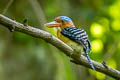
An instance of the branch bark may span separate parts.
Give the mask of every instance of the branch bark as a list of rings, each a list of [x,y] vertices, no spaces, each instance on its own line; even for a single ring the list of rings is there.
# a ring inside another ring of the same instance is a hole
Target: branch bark
[[[78,54],[71,54],[73,53],[73,49],[64,43],[60,40],[49,33],[45,31],[29,26],[25,26],[25,25],[15,21],[1,14],[0,15],[0,24],[1,24],[5,27],[6,27],[11,30],[13,31],[13,30],[27,34],[37,38],[40,38],[51,44],[62,51],[68,56],[74,60],[71,61],[79,65],[82,65],[88,68],[91,68],[86,58],[87,57],[76,55]],[[95,61],[92,60],[93,64],[95,67],[96,71],[98,71],[110,76],[116,79],[120,79],[120,71],[117,70],[112,68],[105,64],[104,65]]]

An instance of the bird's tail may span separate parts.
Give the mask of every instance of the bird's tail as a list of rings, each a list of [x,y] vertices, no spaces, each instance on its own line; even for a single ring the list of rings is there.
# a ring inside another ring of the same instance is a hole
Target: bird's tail
[[[87,49],[86,48],[85,53],[87,58],[90,65],[93,70],[95,70],[95,68],[90,58],[88,52],[90,51]]]

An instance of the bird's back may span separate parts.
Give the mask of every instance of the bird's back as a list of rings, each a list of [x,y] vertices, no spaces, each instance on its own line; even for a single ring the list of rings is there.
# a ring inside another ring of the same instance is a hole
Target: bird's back
[[[88,35],[86,33],[83,29],[81,29],[74,27],[68,27],[64,28],[61,32],[61,34],[75,42],[83,46],[84,49],[89,48],[90,51],[91,45],[88,39]]]

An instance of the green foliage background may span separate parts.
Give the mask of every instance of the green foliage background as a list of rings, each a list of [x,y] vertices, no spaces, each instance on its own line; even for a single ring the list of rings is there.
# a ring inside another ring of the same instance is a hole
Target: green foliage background
[[[92,59],[101,63],[104,59],[106,61],[108,65],[118,70],[120,70],[120,59],[119,61],[120,55],[120,0],[0,0],[0,13],[5,15],[17,21],[22,23],[24,19],[28,19],[28,24],[35,27],[46,30],[47,31],[54,35],[55,35],[56,31],[53,29],[49,29],[44,27],[43,24],[50,21],[54,20],[55,17],[63,15],[71,17],[76,27],[82,28],[86,30],[88,34],[92,44],[92,51],[90,55]],[[0,79],[3,80],[114,80],[114,79],[108,76],[98,72],[95,72],[82,66],[79,66],[74,64],[69,61],[70,59],[67,57],[59,50],[44,41],[40,39],[34,38],[25,34],[17,32],[13,32],[13,33],[10,32],[5,28],[0,25]]]

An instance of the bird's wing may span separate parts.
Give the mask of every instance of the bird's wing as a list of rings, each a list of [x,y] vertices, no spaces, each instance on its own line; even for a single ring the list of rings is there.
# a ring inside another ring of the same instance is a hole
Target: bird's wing
[[[76,42],[77,42],[77,43],[82,45],[84,49],[88,49],[88,47],[90,51],[91,45],[89,39],[88,41],[88,36],[84,30],[82,29],[77,28],[73,27],[66,27],[68,28],[64,28],[61,32],[61,34],[65,36],[66,37],[67,37],[72,40]]]

